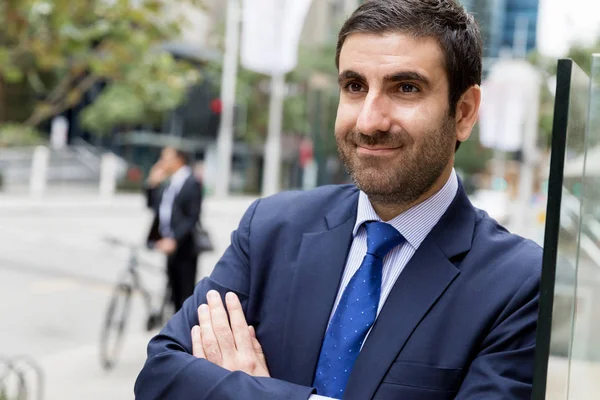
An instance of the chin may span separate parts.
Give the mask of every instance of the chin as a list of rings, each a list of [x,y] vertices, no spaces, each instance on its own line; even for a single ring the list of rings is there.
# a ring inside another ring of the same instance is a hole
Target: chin
[[[370,168],[360,167],[361,172],[353,174],[353,179],[357,186],[367,194],[380,194],[389,193],[392,189],[393,185],[388,176],[384,175],[383,170],[375,168]]]

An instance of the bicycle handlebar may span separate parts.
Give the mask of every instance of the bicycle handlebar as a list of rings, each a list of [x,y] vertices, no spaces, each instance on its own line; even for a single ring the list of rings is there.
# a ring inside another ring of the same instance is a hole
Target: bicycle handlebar
[[[141,266],[147,268],[163,271],[163,268],[158,267],[152,263],[148,262],[139,256],[140,250],[152,250],[151,248],[135,243],[126,241],[116,237],[112,236],[108,236],[104,238],[104,241],[112,245],[120,246],[126,248],[134,253],[135,261],[136,266]]]
[[[145,246],[135,243],[129,242],[113,236],[108,236],[104,238],[104,241],[110,244],[128,248],[132,250],[136,250],[146,248]]]

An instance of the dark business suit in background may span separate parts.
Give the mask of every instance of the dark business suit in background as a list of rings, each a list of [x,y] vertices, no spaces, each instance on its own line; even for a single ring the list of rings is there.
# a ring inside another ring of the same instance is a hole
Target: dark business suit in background
[[[185,299],[193,293],[196,280],[198,254],[195,249],[193,231],[199,219],[203,197],[203,193],[201,185],[193,175],[189,173],[173,201],[170,219],[170,231],[177,244],[177,250],[172,254],[167,256],[167,272],[172,292],[172,300],[177,311],[181,308]],[[153,210],[155,215],[148,237],[148,242],[151,244],[163,238],[160,227],[160,207],[163,196],[168,188],[168,183],[155,188],[146,189],[147,206]]]
[[[201,281],[184,307],[149,344],[147,361],[135,385],[136,399],[306,400],[313,391],[312,384],[323,340],[353,237],[359,193],[353,185],[324,187],[308,192],[288,192],[257,201],[249,208],[232,238],[232,242],[210,276]],[[534,243],[507,232],[484,212],[473,208],[461,186],[451,205],[418,249],[400,275],[374,324],[353,368],[344,397],[351,400],[490,400],[529,399],[531,394],[542,250]],[[232,372],[192,355],[191,328],[198,323],[197,306],[206,303],[206,294],[213,288],[223,295],[230,290],[238,294],[248,322],[256,328],[257,336],[263,348],[272,378],[253,377],[242,372]]]

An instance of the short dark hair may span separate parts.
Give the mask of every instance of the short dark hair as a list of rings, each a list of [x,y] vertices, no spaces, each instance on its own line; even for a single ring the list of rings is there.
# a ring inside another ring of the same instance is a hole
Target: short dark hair
[[[338,38],[336,56],[336,65],[339,70],[339,59],[342,47],[347,37],[353,33],[367,33],[382,34],[392,32],[404,33],[416,37],[432,37],[437,40],[445,57],[444,63],[449,83],[449,98],[450,116],[454,116],[459,99],[469,87],[481,84],[482,74],[482,56],[483,46],[480,30],[472,15],[466,12],[464,8],[454,0],[365,0],[344,24],[340,31]]]
[[[185,164],[189,164],[190,157],[188,153],[186,151],[179,149],[176,148],[175,150],[177,158],[178,158]]]
[[[168,146],[163,149],[164,150],[171,150],[175,153],[175,157],[185,164],[189,164],[190,158],[189,154],[186,151],[174,146]]]

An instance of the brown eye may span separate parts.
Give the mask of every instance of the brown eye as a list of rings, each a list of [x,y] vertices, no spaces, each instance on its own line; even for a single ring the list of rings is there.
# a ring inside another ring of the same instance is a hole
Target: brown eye
[[[417,92],[420,90],[417,87],[411,84],[404,84],[400,86],[400,91],[404,93],[408,93]]]
[[[350,92],[352,93],[356,93],[362,91],[362,85],[359,85],[361,84],[355,82],[351,82],[346,85],[346,89]]]

